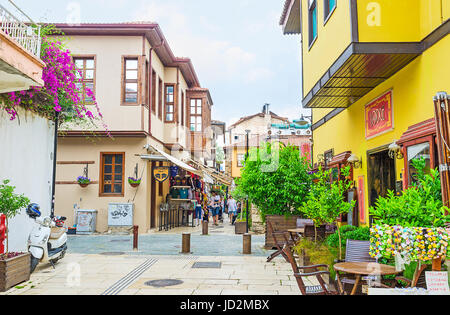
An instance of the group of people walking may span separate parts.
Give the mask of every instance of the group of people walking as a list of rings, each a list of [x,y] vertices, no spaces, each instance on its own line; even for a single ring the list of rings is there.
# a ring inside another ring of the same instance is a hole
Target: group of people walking
[[[195,209],[195,216],[196,224],[199,225],[201,221],[209,222],[210,218],[212,219],[213,225],[218,226],[219,222],[223,223],[224,214],[228,214],[230,224],[234,225],[236,219],[238,215],[241,211],[240,202],[237,202],[231,195],[226,202],[223,196],[216,192],[213,192],[209,195],[203,193],[201,197],[199,196],[197,197],[197,201]]]

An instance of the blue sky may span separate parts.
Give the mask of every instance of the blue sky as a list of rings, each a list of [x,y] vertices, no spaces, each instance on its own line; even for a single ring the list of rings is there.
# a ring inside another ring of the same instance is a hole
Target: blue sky
[[[72,22],[78,20],[82,22],[112,22],[149,21],[157,22],[161,27],[175,55],[181,57],[188,57],[192,60],[202,86],[210,89],[214,103],[212,118],[226,122],[228,126],[241,117],[259,112],[265,103],[270,103],[272,112],[294,119],[299,117],[301,112],[301,89],[300,36],[284,36],[278,23],[283,8],[284,0],[107,0],[41,0],[37,1],[23,0],[14,0],[33,20],[43,22]]]

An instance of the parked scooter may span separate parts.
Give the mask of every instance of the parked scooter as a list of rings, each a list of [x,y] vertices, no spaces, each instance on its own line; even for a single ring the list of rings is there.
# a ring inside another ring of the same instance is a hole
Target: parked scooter
[[[52,219],[48,217],[41,218],[40,206],[36,204],[30,204],[27,208],[26,212],[29,217],[35,220],[36,224],[29,235],[28,244],[28,250],[31,255],[31,274],[39,263],[39,262],[46,263],[50,263],[55,269],[55,263],[64,257],[67,249],[67,232],[66,234],[67,229],[64,225],[65,217],[59,217]]]

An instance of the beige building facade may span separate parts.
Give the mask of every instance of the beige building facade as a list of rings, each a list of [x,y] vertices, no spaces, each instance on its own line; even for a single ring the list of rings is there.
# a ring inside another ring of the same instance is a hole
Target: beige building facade
[[[108,210],[113,203],[133,204],[133,225],[139,226],[139,232],[144,233],[159,226],[159,208],[169,192],[169,181],[157,182],[153,175],[153,168],[173,165],[156,151],[160,150],[180,160],[195,159],[194,152],[201,158],[211,156],[210,140],[206,131],[210,122],[212,101],[209,90],[201,87],[192,63],[189,59],[174,56],[158,24],[144,22],[140,23],[56,25],[69,39],[67,46],[71,52],[84,86],[94,91],[95,97],[111,137],[100,127],[94,130],[91,126],[67,126],[60,134],[58,146],[56,189],[56,214],[66,216],[70,226],[76,223],[76,209],[97,210],[96,232],[106,232],[112,229],[108,222]],[[76,181],[77,177],[87,175],[91,180],[91,184],[83,189]],[[128,182],[129,176],[141,180],[139,187],[132,187]],[[201,134],[202,145],[199,149],[191,139]],[[86,106],[94,106],[92,98],[84,94]]]

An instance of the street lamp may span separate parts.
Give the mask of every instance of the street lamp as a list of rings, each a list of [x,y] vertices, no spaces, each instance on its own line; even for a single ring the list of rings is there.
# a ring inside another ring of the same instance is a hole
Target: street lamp
[[[297,123],[302,126],[304,126],[312,123],[312,116],[305,116],[302,114],[300,119]],[[305,119],[309,119],[309,121],[307,120]]]
[[[249,202],[248,197],[247,195],[246,206],[246,233],[250,232],[249,231]],[[249,157],[249,135],[251,131],[252,130],[245,130],[246,134],[246,163]]]

